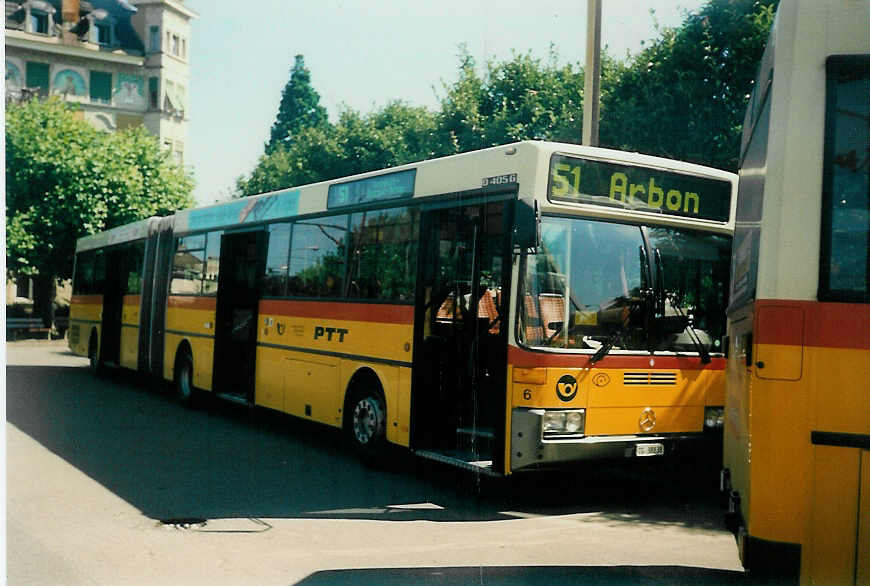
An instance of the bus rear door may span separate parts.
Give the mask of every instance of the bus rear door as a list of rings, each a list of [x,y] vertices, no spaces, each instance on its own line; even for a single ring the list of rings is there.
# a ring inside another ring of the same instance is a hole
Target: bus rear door
[[[238,401],[253,404],[260,287],[259,277],[264,271],[268,237],[268,233],[262,230],[222,234],[218,281],[218,293],[215,324],[215,342],[213,376],[213,389],[217,393]]]

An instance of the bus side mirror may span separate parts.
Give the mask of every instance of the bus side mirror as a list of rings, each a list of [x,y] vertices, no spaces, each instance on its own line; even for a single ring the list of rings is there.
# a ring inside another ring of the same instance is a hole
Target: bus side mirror
[[[521,252],[528,251],[536,254],[541,242],[540,227],[540,214],[537,201],[531,202],[519,199],[516,205],[515,221],[513,230],[514,240],[514,248],[516,252]]]

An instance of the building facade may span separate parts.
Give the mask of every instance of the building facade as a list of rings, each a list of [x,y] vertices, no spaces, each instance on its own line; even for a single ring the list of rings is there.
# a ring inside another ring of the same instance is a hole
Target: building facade
[[[56,96],[80,106],[77,114],[99,129],[111,132],[143,124],[180,163],[184,165],[187,140],[189,69],[191,49],[191,22],[199,17],[180,0],[5,0],[5,98],[7,102],[38,97]],[[6,304],[27,304],[32,296],[31,278],[6,283]],[[57,303],[68,305],[71,288],[66,284],[57,290]]]
[[[7,1],[5,31],[6,101],[24,99],[33,95],[44,97],[51,95],[80,104],[80,115],[96,127],[110,132],[143,124],[183,165],[187,140],[189,69],[189,58],[191,51],[191,22],[199,15],[184,5],[183,0],[41,0]]]

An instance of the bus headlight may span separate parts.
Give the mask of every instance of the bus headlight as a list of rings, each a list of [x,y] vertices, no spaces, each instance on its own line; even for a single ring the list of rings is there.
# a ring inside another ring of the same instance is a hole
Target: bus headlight
[[[724,408],[720,407],[705,407],[704,427],[707,429],[721,429],[724,424]]]
[[[542,429],[544,439],[556,438],[570,436],[580,436],[584,434],[585,422],[585,410],[560,410],[558,411],[547,411],[543,414]]]

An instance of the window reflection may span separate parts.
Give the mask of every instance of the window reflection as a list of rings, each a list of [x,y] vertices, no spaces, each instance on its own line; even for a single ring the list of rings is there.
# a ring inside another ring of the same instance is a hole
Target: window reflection
[[[288,280],[288,295],[293,296],[322,297],[338,297],[343,295],[347,227],[348,215],[338,217],[320,218],[295,223],[293,228]]]

